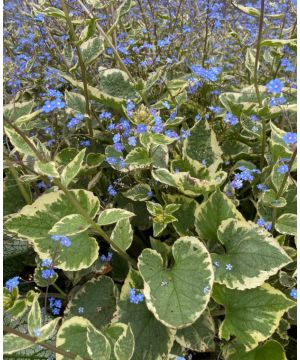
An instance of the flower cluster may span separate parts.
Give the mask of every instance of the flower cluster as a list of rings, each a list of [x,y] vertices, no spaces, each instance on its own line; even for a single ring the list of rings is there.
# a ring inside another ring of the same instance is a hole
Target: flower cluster
[[[20,282],[20,277],[18,276],[16,276],[6,281],[5,285],[6,289],[10,292],[12,292],[12,290],[18,286]]]
[[[41,274],[42,278],[47,279],[54,277],[56,273],[54,269],[53,270],[53,265],[52,260],[48,259],[44,259],[41,263],[41,267],[43,268],[41,272]]]
[[[49,301],[49,305],[51,309],[53,315],[59,315],[59,314],[61,310],[62,305],[62,301],[60,299],[56,299],[52,297],[51,297],[47,300]]]
[[[141,293],[136,294],[136,289],[132,288],[131,287],[129,294],[129,300],[131,303],[138,304],[138,303],[143,301],[144,299],[144,295]]]
[[[256,169],[248,169],[243,166],[239,167],[238,170],[240,170],[240,173],[236,173],[234,177],[233,181],[231,181],[231,187],[235,189],[240,189],[243,187],[244,183],[244,181],[248,181],[250,182],[254,180],[254,175],[252,174],[260,174],[260,170]]]
[[[270,222],[266,222],[263,218],[259,218],[256,222],[256,223],[259,227],[263,227],[268,231],[270,231],[272,227],[272,224]]]
[[[112,252],[108,252],[107,256],[103,255],[100,256],[100,260],[103,262],[110,262],[112,260],[113,254]]]
[[[59,241],[63,246],[67,247],[71,246],[71,241],[67,236],[61,235],[53,235],[52,234],[51,239],[55,241]]]

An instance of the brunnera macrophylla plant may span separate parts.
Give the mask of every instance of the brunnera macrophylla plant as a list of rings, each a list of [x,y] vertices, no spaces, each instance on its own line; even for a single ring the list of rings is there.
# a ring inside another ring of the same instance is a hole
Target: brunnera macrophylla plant
[[[296,169],[297,145],[296,122],[296,0],[207,1],[87,0],[6,0],[4,6],[4,358],[120,360],[214,359],[235,360],[295,359],[296,309]]]

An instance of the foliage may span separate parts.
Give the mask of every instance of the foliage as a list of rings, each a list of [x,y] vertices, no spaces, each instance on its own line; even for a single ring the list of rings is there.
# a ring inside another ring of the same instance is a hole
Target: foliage
[[[29,359],[160,360],[173,359],[276,360],[295,359],[296,315],[296,195],[297,145],[296,122],[296,2],[292,0],[235,2],[231,1],[66,0],[38,1],[6,0],[4,6],[4,182],[4,359]]]

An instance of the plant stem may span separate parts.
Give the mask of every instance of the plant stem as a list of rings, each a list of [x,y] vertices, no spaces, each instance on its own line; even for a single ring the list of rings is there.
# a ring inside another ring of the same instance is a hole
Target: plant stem
[[[253,78],[255,90],[259,106],[260,107],[262,107],[262,103],[258,84],[258,76],[257,78],[258,66],[259,58],[261,46],[262,32],[263,26],[264,14],[265,0],[261,0],[261,7],[260,12],[259,27],[257,39],[256,55],[255,58],[254,71]],[[260,169],[263,169],[265,151],[266,137],[266,121],[264,117],[262,119],[262,146],[260,164]]]
[[[61,355],[69,359],[73,359],[77,358],[78,355],[58,348],[53,345],[50,344],[43,341],[44,342],[38,342],[38,338],[30,336],[8,326],[3,326],[3,331],[7,333],[13,334],[22,338],[31,341],[33,344],[37,344],[53,352]],[[86,360],[86,358],[82,358],[84,359]]]
[[[84,87],[84,94],[85,100],[86,112],[88,116],[87,121],[87,125],[90,137],[92,137],[91,138],[93,142],[93,131],[91,119],[90,105],[89,100],[88,87],[86,73],[86,69],[84,61],[82,57],[80,46],[79,47],[78,42],[74,27],[71,20],[69,13],[69,10],[65,0],[61,0],[63,10],[65,14],[66,19],[69,29],[71,40],[75,46],[78,58],[78,60],[81,70],[82,79]]]
[[[285,186],[291,171],[292,166],[296,158],[297,153],[297,149],[295,149],[292,155],[291,159],[289,163],[288,170],[285,174],[281,185],[279,190],[276,196],[276,200],[280,198],[284,191]],[[273,208],[272,213],[272,226],[271,230],[273,233],[274,229],[276,220],[277,216],[276,217],[277,209],[278,208]]]

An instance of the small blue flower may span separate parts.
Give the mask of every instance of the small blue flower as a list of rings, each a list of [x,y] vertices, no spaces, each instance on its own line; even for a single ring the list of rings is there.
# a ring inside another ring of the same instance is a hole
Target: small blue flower
[[[138,303],[143,301],[144,299],[144,295],[142,293],[136,294],[136,289],[132,288],[131,287],[129,294],[129,300],[131,303],[138,304]]]
[[[147,191],[147,196],[150,198],[152,198],[153,194],[152,190],[151,192],[150,190],[148,193]]]
[[[238,122],[239,121],[237,117],[238,116],[236,116],[229,112],[227,112],[224,119],[224,122],[233,126],[235,126]]]
[[[136,146],[137,142],[135,137],[132,136],[128,138],[128,144],[131,146]]]
[[[162,104],[165,108],[169,110],[170,109],[170,105],[168,101],[164,101],[163,103],[162,101]]]
[[[209,292],[209,286],[205,286],[207,287],[204,287],[203,292],[204,294],[208,294]]]
[[[284,174],[288,172],[288,166],[285,164],[282,165],[277,168],[277,172],[281,174]]]
[[[220,267],[220,265],[219,261],[214,261],[213,264],[215,267]]]
[[[297,133],[287,132],[283,137],[283,139],[286,145],[293,144],[297,143]]]
[[[225,267],[225,269],[231,271],[233,268],[234,267],[230,264],[226,264]]]
[[[84,313],[84,307],[79,307],[78,310],[79,315],[80,314]]]
[[[270,231],[272,228],[272,224],[270,223],[266,223],[264,226],[267,231]]]
[[[71,245],[71,241],[67,236],[63,236],[60,242],[63,246],[68,247],[72,246]]]
[[[39,328],[35,328],[34,330],[33,328],[33,332],[35,336],[35,337],[39,337],[41,334],[41,329]]]
[[[6,281],[5,285],[6,289],[10,292],[19,285],[20,280],[19,276],[15,276],[17,277],[14,277]]]
[[[117,194],[117,192],[112,185],[109,185],[108,190],[109,195],[113,196],[114,198]]]
[[[46,267],[47,267],[51,266],[52,262],[52,260],[50,259],[44,259],[43,261],[42,259],[41,266]]]
[[[259,227],[263,227],[265,224],[265,220],[263,218],[259,218],[256,222],[256,223]]]
[[[267,83],[266,86],[267,89],[269,93],[278,94],[280,94],[282,90],[283,86],[283,83],[278,79],[273,79]]]
[[[114,143],[118,143],[120,141],[121,137],[122,136],[118,133],[113,136],[113,141]]]
[[[81,140],[79,143],[80,146],[83,147],[89,147],[91,145],[91,141],[89,140]]]
[[[263,192],[266,192],[268,188],[267,186],[262,184],[258,184],[257,187],[257,189]]]
[[[45,269],[41,271],[41,275],[43,279],[48,279],[55,276],[56,273],[55,272],[53,269]]]
[[[239,189],[243,187],[243,183],[242,180],[238,179],[234,179],[230,184],[231,184],[232,188],[237,189]]]
[[[297,300],[297,289],[296,288],[292,288],[290,292],[290,296],[294,299]]]

